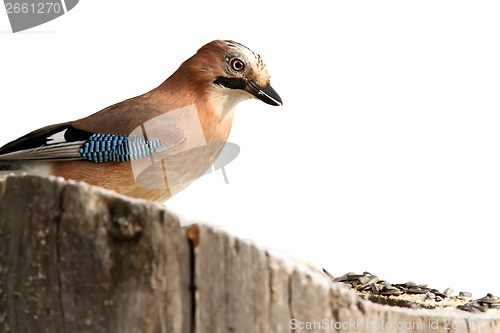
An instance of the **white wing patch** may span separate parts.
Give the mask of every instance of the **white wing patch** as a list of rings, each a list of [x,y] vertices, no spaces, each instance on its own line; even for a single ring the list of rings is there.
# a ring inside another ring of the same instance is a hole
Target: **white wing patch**
[[[67,130],[67,129],[62,130],[64,131],[58,132],[47,138],[48,141],[54,141],[48,143],[51,144],[66,143],[64,136]]]

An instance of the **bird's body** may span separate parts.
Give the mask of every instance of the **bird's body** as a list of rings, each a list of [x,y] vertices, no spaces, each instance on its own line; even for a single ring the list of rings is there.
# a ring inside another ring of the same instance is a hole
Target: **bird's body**
[[[235,107],[239,102],[254,97],[273,105],[281,105],[281,99],[270,86],[268,73],[260,57],[242,45],[231,41],[216,40],[203,46],[195,55],[184,62],[177,71],[158,87],[144,94],[111,106],[80,120],[49,126],[30,133],[0,148],[0,170],[58,176],[108,188],[129,196],[159,201],[165,201],[204,174],[221,153],[230,133]]]

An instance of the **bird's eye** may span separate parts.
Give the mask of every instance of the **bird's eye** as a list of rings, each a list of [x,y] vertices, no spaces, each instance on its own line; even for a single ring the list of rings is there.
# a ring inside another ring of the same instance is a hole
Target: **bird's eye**
[[[231,66],[234,70],[239,71],[243,70],[245,68],[245,64],[239,59],[236,58],[231,60]]]

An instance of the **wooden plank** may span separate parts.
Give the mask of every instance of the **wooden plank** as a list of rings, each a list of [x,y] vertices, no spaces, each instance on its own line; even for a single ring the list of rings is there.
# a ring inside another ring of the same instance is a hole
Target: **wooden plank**
[[[27,176],[8,178],[1,182],[3,196],[0,202],[0,218],[3,232],[0,238],[2,253],[0,264],[5,267],[1,275],[2,286],[6,287],[0,306],[0,314],[4,327],[17,332],[57,332],[191,332],[192,300],[190,290],[192,275],[189,265],[190,255],[188,240],[175,215],[156,203],[129,199],[99,188],[71,182]]]
[[[377,304],[362,299],[338,283],[334,283],[323,273],[301,265],[280,254],[206,225],[195,225],[185,229],[180,227],[176,214],[155,203],[131,199],[99,188],[60,179],[28,176],[0,179],[0,332],[160,332],[273,332],[417,332],[442,333],[446,332],[495,333],[499,330],[500,315],[466,313],[457,309],[443,310],[408,309]]]
[[[270,285],[266,251],[249,242],[234,237],[224,232],[203,225],[192,227],[191,232],[192,238],[197,240],[194,248],[195,258],[196,312],[196,332],[270,332]]]
[[[267,253],[267,262],[269,274],[270,294],[270,317],[269,332],[274,332],[279,333],[286,332],[290,332],[290,321],[293,316],[290,293],[290,276],[297,264],[288,259],[278,256],[273,250]]]
[[[60,293],[58,280],[59,276],[56,248],[57,238],[57,224],[53,222],[61,217],[60,200],[63,186],[61,182],[40,178],[31,178],[27,179],[15,177],[9,178],[1,182],[0,189],[0,272],[1,290],[0,297],[0,328],[6,332],[34,332],[33,327],[38,332],[51,332],[56,333],[64,331],[64,323],[60,301]]]

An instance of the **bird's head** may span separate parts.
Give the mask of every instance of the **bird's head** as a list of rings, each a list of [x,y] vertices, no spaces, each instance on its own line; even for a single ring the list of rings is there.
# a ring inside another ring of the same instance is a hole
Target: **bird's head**
[[[270,78],[265,63],[259,55],[243,45],[233,41],[225,40],[215,40],[205,45],[199,49],[197,53],[184,64],[188,66],[192,75],[192,79],[205,86],[210,98],[216,103],[222,103],[225,108],[232,109],[237,103],[250,98],[256,98],[268,104],[276,106],[282,105],[282,101],[280,97],[270,84]]]

